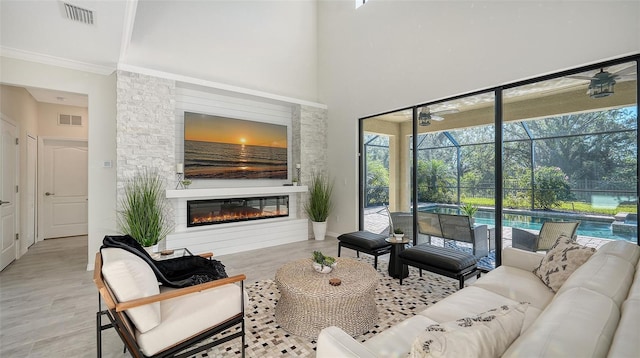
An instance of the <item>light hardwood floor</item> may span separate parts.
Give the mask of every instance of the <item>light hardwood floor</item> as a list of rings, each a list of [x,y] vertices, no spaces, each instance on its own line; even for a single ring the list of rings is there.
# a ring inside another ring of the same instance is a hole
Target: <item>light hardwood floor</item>
[[[95,317],[98,295],[92,280],[92,272],[87,272],[87,236],[43,240],[30,248],[27,254],[0,272],[0,357],[96,357]],[[243,273],[247,276],[247,282],[273,278],[278,267],[291,260],[311,256],[312,251],[319,250],[328,255],[337,256],[337,239],[328,237],[322,241],[311,240],[235,254],[215,257],[225,264],[228,275]],[[129,357],[121,351],[123,346],[113,330],[103,331],[103,357]],[[355,251],[344,249],[342,257],[355,257]],[[389,259],[387,255],[380,258]]]

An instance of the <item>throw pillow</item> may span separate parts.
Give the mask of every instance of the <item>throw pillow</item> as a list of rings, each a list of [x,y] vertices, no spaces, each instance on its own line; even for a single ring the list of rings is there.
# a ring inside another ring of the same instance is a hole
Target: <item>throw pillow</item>
[[[503,306],[488,311],[473,317],[469,317],[450,322],[428,326],[425,332],[421,333],[414,341],[411,348],[410,357],[415,358],[440,357],[498,357],[502,355],[515,339],[519,336],[524,319],[528,303],[522,303],[512,306]]]
[[[592,248],[581,245],[571,238],[564,235],[561,235],[550,249],[542,260],[539,266],[533,270],[533,273],[540,278],[545,285],[550,288],[553,292],[557,292],[565,281],[573,272],[590,258],[596,250]]]

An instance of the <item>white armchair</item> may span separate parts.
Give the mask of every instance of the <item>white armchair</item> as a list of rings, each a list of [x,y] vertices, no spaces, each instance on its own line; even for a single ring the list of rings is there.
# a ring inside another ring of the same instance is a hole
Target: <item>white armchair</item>
[[[139,257],[125,250],[117,248],[105,248],[96,254],[94,280],[107,309],[97,312],[98,356],[101,356],[101,330],[112,327],[116,330],[127,348],[134,357],[143,357],[172,356],[188,349],[187,355],[191,355],[236,338],[242,338],[242,354],[244,358],[244,308],[245,296],[243,284],[246,275],[238,275],[179,289],[163,288],[162,293],[154,273],[147,263]],[[231,329],[230,333],[221,338],[203,345],[194,345],[219,333]],[[107,316],[111,324],[105,326],[101,324],[102,316]],[[239,326],[239,330],[232,329]]]

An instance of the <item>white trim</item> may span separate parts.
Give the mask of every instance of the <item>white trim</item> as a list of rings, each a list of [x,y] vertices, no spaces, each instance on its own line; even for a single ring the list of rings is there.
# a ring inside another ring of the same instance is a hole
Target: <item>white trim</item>
[[[318,103],[290,97],[282,96],[260,91],[220,83],[177,74],[130,65],[119,63],[117,69],[119,70],[173,80],[180,82],[232,92],[244,94],[288,103],[304,105],[324,109],[328,109],[325,104]]]
[[[138,0],[127,0],[125,7],[124,22],[118,63],[124,62],[123,61],[131,41],[135,21],[135,17],[137,9]]]
[[[4,57],[50,65],[81,71],[103,75],[109,75],[114,72],[115,67],[97,65],[73,60],[47,55],[23,50],[1,46],[0,47],[0,56],[4,56]]]
[[[308,186],[276,186],[274,187],[249,187],[227,188],[194,189],[172,190],[166,190],[166,198],[206,198],[210,197],[223,198],[237,196],[247,197],[254,195],[282,194],[303,193],[308,191]]]

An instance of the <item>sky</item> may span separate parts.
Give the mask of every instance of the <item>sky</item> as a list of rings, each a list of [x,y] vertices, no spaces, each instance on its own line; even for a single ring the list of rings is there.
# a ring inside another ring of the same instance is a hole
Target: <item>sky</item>
[[[185,112],[185,140],[238,144],[286,148],[287,146],[287,126],[231,118]]]

